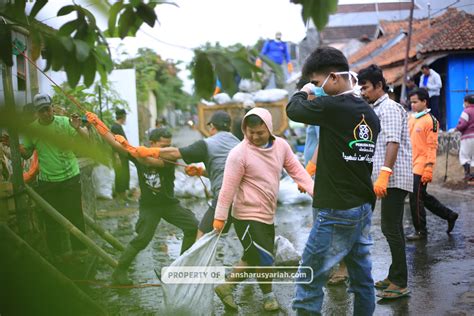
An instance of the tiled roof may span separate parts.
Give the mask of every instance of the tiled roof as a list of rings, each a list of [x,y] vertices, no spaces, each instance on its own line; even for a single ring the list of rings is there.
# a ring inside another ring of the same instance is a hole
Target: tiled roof
[[[324,29],[322,33],[322,37],[325,42],[337,41],[347,39],[359,39],[362,37],[366,36],[370,39],[374,39],[378,26],[376,25],[360,25],[356,26],[348,26],[328,27]]]
[[[428,19],[414,20],[413,25],[413,29],[409,54],[410,64],[411,66],[414,62],[418,65],[417,54],[437,53],[460,50],[474,50],[474,15],[468,14],[463,11],[459,11],[455,9],[448,9],[443,15],[431,20],[431,28]],[[395,82],[388,79],[389,75],[395,81],[403,75],[398,73],[400,71],[398,66],[402,65],[406,54],[407,37],[400,34],[400,29],[404,29],[405,33],[408,28],[408,21],[381,21],[380,25],[383,35],[379,38],[367,44],[354,54],[349,57],[349,62],[355,70],[363,68],[371,64],[376,64],[384,69],[384,73],[387,77],[387,82]]]

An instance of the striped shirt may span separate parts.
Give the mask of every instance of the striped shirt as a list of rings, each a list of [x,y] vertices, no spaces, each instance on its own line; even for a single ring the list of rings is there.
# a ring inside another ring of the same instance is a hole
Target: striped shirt
[[[379,175],[381,167],[384,166],[385,158],[387,147],[387,143],[394,142],[399,144],[398,154],[394,165],[392,169],[393,173],[389,180],[388,188],[398,188],[409,192],[413,191],[412,154],[412,149],[408,129],[408,115],[404,108],[398,103],[390,99],[387,93],[385,94],[372,105],[380,121],[381,130],[377,141],[373,164],[372,181],[375,182]]]

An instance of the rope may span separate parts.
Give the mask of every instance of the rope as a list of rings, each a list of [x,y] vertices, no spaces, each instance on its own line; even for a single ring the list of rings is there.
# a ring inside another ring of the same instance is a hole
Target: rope
[[[27,61],[31,64],[60,90],[67,98],[83,112],[84,112],[88,111],[79,103],[79,101],[69,94],[59,85],[47,74],[39,67],[37,66],[35,62],[28,57],[25,53],[20,51],[17,46],[13,43],[12,42],[13,48],[14,46]],[[203,186],[206,198],[208,199],[211,197],[203,180],[201,176],[199,176],[199,178]],[[187,167],[187,165],[179,163],[175,161],[165,159],[160,157],[159,159],[163,160],[163,161],[183,167]],[[115,135],[110,131],[107,132],[113,135]]]

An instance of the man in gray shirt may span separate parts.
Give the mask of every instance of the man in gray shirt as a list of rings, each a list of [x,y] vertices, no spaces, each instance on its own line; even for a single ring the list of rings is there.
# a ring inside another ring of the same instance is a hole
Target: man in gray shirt
[[[188,166],[185,170],[188,175],[193,176],[200,176],[205,175],[210,179],[213,198],[212,203],[207,211],[201,220],[197,234],[197,240],[204,234],[213,230],[213,224],[215,209],[220,190],[222,185],[225,163],[230,150],[236,146],[240,141],[230,132],[231,124],[231,119],[228,113],[221,111],[216,111],[207,124],[211,137],[196,142],[186,147],[180,148],[170,147],[162,148],[159,154],[161,158],[169,160],[177,160],[182,158],[187,164],[199,162],[203,162],[206,167],[206,175],[201,168],[193,166]],[[231,223],[227,223],[226,230]]]

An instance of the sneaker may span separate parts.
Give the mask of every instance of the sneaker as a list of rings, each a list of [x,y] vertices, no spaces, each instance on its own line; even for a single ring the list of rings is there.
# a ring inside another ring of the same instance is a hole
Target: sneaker
[[[275,311],[279,309],[280,307],[275,295],[273,292],[269,292],[271,293],[264,294],[263,301],[263,306],[265,311]]]
[[[451,231],[452,231],[459,216],[458,213],[453,212],[449,217],[447,221],[448,221],[448,227],[447,232],[449,235]]]
[[[412,241],[425,240],[427,238],[427,234],[423,232],[416,232],[412,234],[406,236],[406,238],[408,241]]]
[[[216,294],[221,300],[225,306],[230,308],[234,310],[237,310],[238,308],[233,298],[233,290],[235,286],[234,284],[225,283],[220,285],[219,285],[214,289]]]

